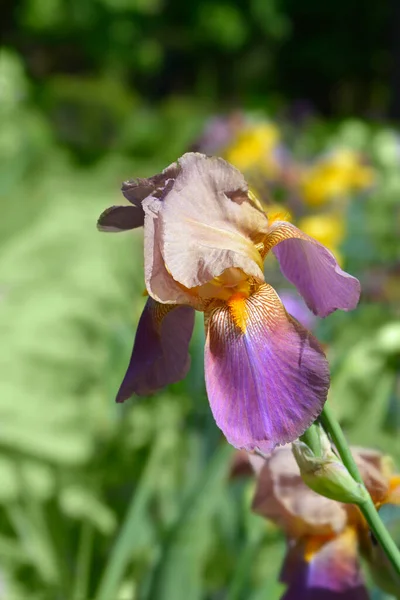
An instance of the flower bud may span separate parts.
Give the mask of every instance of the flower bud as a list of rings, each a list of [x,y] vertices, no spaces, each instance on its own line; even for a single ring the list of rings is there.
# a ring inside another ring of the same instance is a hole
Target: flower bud
[[[292,449],[294,456],[299,467],[302,479],[312,490],[321,495],[339,502],[359,504],[365,501],[368,497],[368,493],[363,485],[355,481],[339,458],[333,452],[328,438],[322,427],[317,426],[317,432],[319,439],[321,449],[321,453],[318,457],[307,444],[301,441],[293,442]]]

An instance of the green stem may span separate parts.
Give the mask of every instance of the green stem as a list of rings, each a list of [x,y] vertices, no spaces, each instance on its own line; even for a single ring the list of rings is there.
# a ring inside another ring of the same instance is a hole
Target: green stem
[[[368,498],[362,503],[358,505],[363,515],[375,537],[393,567],[396,574],[400,577],[400,552],[379,516],[379,515],[369,494]],[[344,464],[355,481],[364,485],[360,472],[355,462],[342,430],[338,422],[331,412],[330,408],[326,403],[321,415],[320,420],[324,428],[331,437]]]
[[[152,482],[156,479],[163,450],[163,443],[159,442],[154,445],[146,466],[139,483],[133,490],[131,500],[126,515],[116,539],[100,581],[95,600],[110,600],[116,598],[128,566],[133,554],[138,548],[138,541],[140,544],[140,536],[138,532],[143,531],[141,526],[145,520],[147,506],[152,493]]]
[[[93,545],[93,539],[94,535],[93,526],[90,522],[84,521],[81,526],[81,531],[79,544],[76,570],[75,583],[73,594],[73,600],[85,600],[88,596],[88,592]]]

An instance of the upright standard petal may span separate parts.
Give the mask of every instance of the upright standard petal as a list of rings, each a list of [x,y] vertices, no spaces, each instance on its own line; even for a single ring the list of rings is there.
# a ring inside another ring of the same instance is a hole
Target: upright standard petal
[[[264,284],[248,298],[236,293],[226,304],[214,303],[206,316],[207,320],[207,336],[205,354],[205,370],[207,391],[214,418],[230,443],[238,448],[249,450],[258,448],[267,453],[276,446],[292,441],[301,435],[319,415],[326,399],[329,386],[329,370],[326,358],[316,339],[296,321],[287,314],[279,298],[271,286]]]
[[[353,309],[357,306],[360,295],[360,284],[358,280],[341,269],[332,253],[320,243],[302,232],[290,223],[283,221],[276,221],[271,226],[265,241],[265,251],[272,249],[279,262],[282,273],[291,283],[295,285],[305,300],[310,310],[320,317],[325,317],[337,309],[348,311]]]
[[[97,226],[100,231],[109,232],[121,232],[137,228],[143,226],[144,222],[144,213],[142,209],[134,206],[112,206],[104,211],[100,216],[97,223]]]
[[[190,366],[190,357],[187,352],[194,325],[194,309],[188,306],[183,306],[160,304],[149,297],[140,319],[129,365],[116,399],[118,403],[128,399],[132,394],[143,395],[151,394],[167,385],[178,381],[184,378]]]
[[[304,542],[299,540],[289,551],[281,579],[284,583],[288,583],[288,589],[281,600],[368,600],[369,597],[363,581],[358,557],[356,533],[354,529],[348,528],[340,535],[334,539],[310,538]]]
[[[161,239],[161,231],[159,215],[159,202],[153,199],[147,206],[146,211],[144,233],[144,262],[145,280],[146,288],[150,296],[162,303],[181,304],[190,305],[196,308],[201,308],[201,302],[197,296],[189,290],[175,281],[170,273],[167,269],[160,249]]]
[[[262,261],[257,245],[268,230],[268,220],[263,211],[259,209],[249,196],[246,182],[242,174],[231,165],[222,159],[195,153],[187,153],[178,162],[180,169],[173,186],[159,207],[159,217],[161,225],[161,243],[160,247],[167,269],[174,279],[187,288],[191,288],[205,284],[229,268],[237,267],[247,274],[263,280]],[[146,214],[151,200],[147,199],[142,203]]]

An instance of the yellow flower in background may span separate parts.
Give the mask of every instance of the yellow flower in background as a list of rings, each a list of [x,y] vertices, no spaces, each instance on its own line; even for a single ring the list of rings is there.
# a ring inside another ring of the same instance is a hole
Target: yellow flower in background
[[[281,204],[276,203],[268,204],[264,202],[261,202],[263,209],[267,215],[268,219],[271,221],[282,220],[290,222],[293,222],[293,217],[289,210],[285,206]]]
[[[340,265],[343,264],[342,257],[337,249],[344,237],[346,232],[345,221],[343,217],[338,214],[326,213],[324,214],[307,216],[301,219],[298,224],[299,228],[303,230],[308,235],[316,239],[330,250],[334,254]]]
[[[268,173],[274,173],[277,166],[273,153],[277,146],[280,140],[280,135],[279,130],[273,123],[262,123],[246,127],[238,133],[235,140],[227,149],[224,154],[224,158],[238,168],[239,170],[246,171],[256,168]]]
[[[311,206],[319,206],[336,198],[345,196],[358,191],[366,189],[372,185],[374,180],[374,172],[372,168],[362,163],[361,157],[358,153],[348,149],[341,149],[311,167],[303,173],[301,187],[305,202]]]
[[[341,215],[329,213],[323,213],[325,214],[307,216],[299,220],[299,228],[325,245],[329,247],[337,246],[343,240],[345,233],[345,223],[344,219]]]

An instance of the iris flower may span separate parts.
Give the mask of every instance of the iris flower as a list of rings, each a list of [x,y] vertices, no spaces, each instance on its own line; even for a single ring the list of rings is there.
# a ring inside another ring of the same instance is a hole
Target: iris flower
[[[350,504],[343,504],[319,495],[306,486],[301,477],[299,469],[289,446],[277,449],[264,461],[252,456],[251,461],[258,475],[257,485],[252,507],[257,514],[271,520],[284,530],[287,538],[287,551],[280,580],[288,586],[282,600],[368,600],[369,596],[364,583],[359,558],[360,553],[368,560],[378,584],[389,592],[396,585],[392,577],[390,566],[380,553],[380,549],[372,540],[368,526],[357,507]],[[387,503],[400,504],[400,477],[394,474],[391,463],[378,452],[364,449],[354,449],[354,455],[364,481],[377,508]]]
[[[136,179],[123,183],[122,192],[132,205],[111,207],[100,216],[97,227],[104,231],[125,231],[144,225],[144,268],[146,289],[149,296],[139,323],[130,363],[116,399],[121,403],[133,394],[147,395],[183,378],[187,373],[190,362],[188,348],[193,328],[195,309],[204,313],[206,330],[205,373],[207,393],[216,423],[233,446],[250,450],[257,448],[265,452],[300,436],[320,413],[325,402],[329,385],[329,370],[326,358],[317,340],[287,312],[274,289],[264,280],[263,263],[268,251],[274,253],[286,278],[295,285],[311,310],[322,318],[337,309],[350,310],[357,305],[360,292],[358,280],[341,270],[331,252],[291,224],[275,217],[271,221],[251,192],[242,174],[223,159],[196,153],[187,153],[160,174],[146,179]]]

